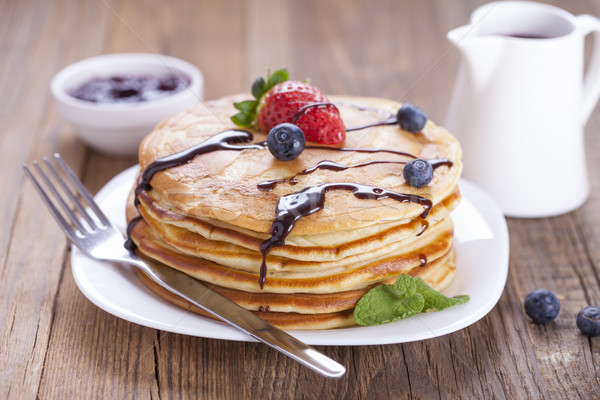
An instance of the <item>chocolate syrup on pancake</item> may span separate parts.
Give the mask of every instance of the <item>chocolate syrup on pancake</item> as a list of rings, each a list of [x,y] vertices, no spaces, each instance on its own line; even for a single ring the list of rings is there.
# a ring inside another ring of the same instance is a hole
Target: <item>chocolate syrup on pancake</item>
[[[357,105],[351,103],[339,102],[336,103],[324,102],[318,103],[311,103],[299,109],[293,117],[291,123],[295,124],[299,118],[313,108],[325,108],[332,107],[336,109],[338,105],[342,106],[355,108],[361,111],[375,112],[386,116],[387,118],[378,122],[345,129],[347,131],[352,131],[375,126],[384,125],[393,125],[398,123],[396,116],[382,110],[374,108]]]
[[[359,130],[373,127],[377,126],[388,125],[394,125],[398,123],[397,117],[393,116],[383,120],[354,127],[346,128],[346,132]]]
[[[300,191],[279,198],[276,211],[277,215],[274,220],[270,231],[271,237],[263,242],[260,247],[262,259],[259,282],[261,290],[264,286],[267,272],[266,257],[269,251],[274,247],[283,246],[286,238],[300,218],[310,215],[322,209],[324,205],[326,193],[333,190],[344,190],[351,191],[354,196],[359,199],[378,199],[390,198],[402,202],[411,202],[423,205],[425,209],[419,217],[426,218],[432,206],[431,200],[415,195],[403,194],[367,185],[352,183],[327,183],[310,187]]]
[[[384,161],[376,160],[368,162],[351,165],[344,165],[336,163],[332,161],[324,160],[315,165],[304,170],[291,177],[265,181],[261,182],[257,185],[258,190],[269,191],[273,189],[277,184],[286,182],[292,185],[297,184],[297,177],[301,175],[308,175],[320,169],[336,171],[342,171],[347,169],[363,167],[376,164],[406,164],[406,161]],[[435,159],[433,160],[428,160],[434,169],[444,165],[451,167],[453,162],[445,159]],[[344,148],[340,148],[337,150],[349,150]],[[368,149],[372,151],[376,149]],[[416,157],[409,155],[414,158]]]
[[[452,167],[453,163],[449,160],[445,159],[431,159],[433,160],[428,160],[429,162],[432,166],[434,170],[439,167],[444,165],[448,167],[448,168]]]
[[[368,148],[346,148],[342,147],[322,146],[306,146],[305,149],[314,149],[321,150],[340,151],[352,152],[367,153],[387,153],[401,155],[409,157],[415,159],[417,157],[409,153],[400,151],[386,149]]]
[[[292,185],[298,184],[296,178],[301,175],[307,175],[320,169],[336,171],[342,171],[347,169],[363,167],[375,164],[406,164],[406,161],[373,161],[351,165],[348,166],[336,163],[332,161],[324,160],[312,167],[308,168],[289,178],[285,178],[260,182],[257,186],[259,190],[266,191],[270,191],[279,183],[287,182]]]
[[[336,104],[332,103],[325,102],[323,103],[312,103],[305,106],[299,109],[295,114],[292,119],[291,123],[295,124],[300,117],[307,113],[310,109],[317,108],[325,108],[332,107],[337,110]],[[359,130],[372,127],[384,125],[394,125],[398,123],[397,116],[389,116],[382,120],[375,122],[354,127],[346,128],[346,132]],[[356,107],[360,110],[365,111],[372,111],[372,109],[365,107]],[[348,105],[350,104],[342,103],[340,105],[350,106]]]
[[[322,102],[320,103],[312,103],[302,107],[296,112],[291,121],[292,124],[296,124],[297,120],[303,115],[311,109],[316,108],[326,108],[331,107],[337,110],[337,107],[332,103],[326,102]]]
[[[160,158],[151,163],[143,172],[140,176],[134,192],[135,196],[134,203],[136,207],[140,204],[137,196],[143,191],[147,191],[151,189],[150,182],[155,174],[166,169],[186,164],[199,155],[219,150],[233,150],[240,151],[248,149],[262,149],[266,147],[261,144],[245,144],[237,145],[233,143],[245,143],[250,142],[253,138],[251,133],[244,130],[230,129],[218,133],[195,146],[174,154]],[[127,239],[124,245],[130,251],[134,250],[136,247],[131,238],[130,234],[135,224],[141,220],[141,216],[131,219],[127,227]]]
[[[152,178],[156,173],[167,169],[185,164],[189,162],[199,155],[219,150],[235,150],[239,151],[249,149],[262,149],[266,146],[259,144],[234,145],[234,143],[250,142],[253,138],[250,132],[243,130],[232,129],[220,132],[197,145],[190,148],[174,154],[160,158],[150,164],[143,172],[139,183],[135,190],[136,197],[140,192],[151,188],[150,182]]]
[[[135,217],[128,223],[126,232],[127,236],[127,238],[124,244],[124,246],[127,250],[134,251],[137,247],[131,238],[131,233],[136,224],[143,218],[139,215]]]

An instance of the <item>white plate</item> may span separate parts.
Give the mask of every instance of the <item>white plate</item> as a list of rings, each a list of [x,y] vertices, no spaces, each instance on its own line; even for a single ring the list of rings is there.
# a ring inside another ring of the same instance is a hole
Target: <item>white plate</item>
[[[471,297],[468,303],[452,307],[444,311],[419,315],[392,324],[370,327],[358,327],[321,331],[290,331],[294,336],[308,344],[317,345],[368,345],[409,342],[441,336],[464,328],[476,322],[490,311],[500,298],[507,278],[509,253],[508,232],[505,220],[499,209],[490,198],[473,184],[462,179],[459,185],[463,199],[452,215],[455,225],[455,245],[457,257],[457,271],[455,281],[443,292],[449,296],[467,294]],[[254,341],[254,339],[224,323],[208,319],[183,310],[161,299],[143,285],[130,268],[96,261],[84,256],[78,248],[73,248],[71,261],[74,278],[79,288],[88,299],[104,310],[120,318],[145,326],[171,332],[203,337],[243,341]],[[95,197],[100,206],[109,218],[124,231],[126,225],[124,208],[129,191],[133,184],[137,170],[137,165],[122,172],[106,184]]]

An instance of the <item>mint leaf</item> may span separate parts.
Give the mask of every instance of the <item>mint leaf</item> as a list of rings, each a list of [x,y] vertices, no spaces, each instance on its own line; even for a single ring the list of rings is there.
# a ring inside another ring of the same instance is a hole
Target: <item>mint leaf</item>
[[[383,284],[372,289],[360,299],[354,311],[354,317],[356,322],[361,325],[378,325],[403,319],[421,312],[432,311],[441,311],[453,305],[469,302],[469,295],[464,295],[448,298],[430,287],[420,277],[412,277],[407,274],[400,274],[393,285]]]
[[[411,276],[407,274],[402,274],[398,276],[398,278],[393,286],[397,293],[402,294],[408,295],[412,295],[416,292],[417,286],[415,282]]]
[[[423,312],[430,311],[441,311],[453,305],[466,303],[470,299],[468,295],[462,295],[451,298],[445,296],[427,285],[421,278],[415,277],[414,279],[417,286],[417,292],[423,296],[425,301]]]
[[[399,295],[394,285],[383,284],[371,290],[359,300],[354,312],[354,316],[357,323],[361,325],[377,325],[390,322],[409,317],[422,310],[424,303],[423,295],[416,293],[405,295]]]

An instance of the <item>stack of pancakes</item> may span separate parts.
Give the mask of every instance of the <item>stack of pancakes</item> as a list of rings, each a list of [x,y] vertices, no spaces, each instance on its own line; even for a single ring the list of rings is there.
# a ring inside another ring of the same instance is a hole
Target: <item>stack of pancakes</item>
[[[354,325],[353,310],[359,299],[373,287],[384,282],[392,283],[401,272],[419,276],[435,289],[443,290],[454,277],[453,225],[449,215],[460,199],[457,185],[462,168],[460,146],[453,136],[429,120],[422,132],[415,134],[401,130],[397,125],[378,126],[347,132],[343,148],[385,149],[408,153],[340,151],[330,148],[308,148],[294,161],[278,161],[265,147],[240,151],[220,150],[199,155],[189,162],[157,173],[151,179],[149,187],[139,193],[136,208],[133,191],[127,204],[128,222],[139,214],[142,218],[132,227],[131,238],[142,255],[164,263],[206,283],[211,288],[276,325],[288,329],[324,329]],[[236,113],[232,103],[247,98],[239,94],[200,105],[163,122],[140,145],[139,160],[142,171],[157,159],[188,149],[225,130],[235,128],[229,118]],[[424,219],[425,207],[417,202],[403,202],[393,199],[359,199],[349,190],[333,190],[326,193],[323,209],[298,220],[282,246],[272,248],[266,256],[267,273],[264,288],[260,287],[261,244],[268,240],[280,198],[323,183],[356,183],[432,200],[432,207]],[[387,112],[394,114],[400,105],[386,99],[331,96],[337,105],[347,128],[381,121]],[[403,179],[403,164],[415,157],[430,160],[446,159],[452,164],[435,167],[433,181],[421,189],[408,186]],[[281,182],[267,192],[256,186],[262,182],[293,177],[327,159],[343,166],[367,165],[340,170],[321,169],[295,178],[296,183]],[[150,288],[170,302],[189,308],[187,303],[140,276]],[[265,142],[266,134],[252,131],[255,143]]]

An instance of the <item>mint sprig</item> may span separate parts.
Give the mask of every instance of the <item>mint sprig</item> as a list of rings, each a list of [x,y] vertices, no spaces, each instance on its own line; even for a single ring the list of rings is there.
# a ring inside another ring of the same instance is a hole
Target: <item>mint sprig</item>
[[[441,311],[453,305],[469,302],[469,295],[461,295],[450,298],[429,287],[420,277],[412,277],[407,274],[400,274],[393,285],[389,284],[382,284],[372,289],[360,299],[354,311],[354,317],[356,322],[361,325],[379,325],[407,318],[421,312],[434,311]]]
[[[257,78],[253,83],[251,88],[251,92],[255,99],[234,103],[234,107],[240,112],[231,117],[231,119],[237,126],[244,127],[249,127],[253,124],[256,117],[258,104],[263,95],[267,93],[272,88],[279,83],[289,80],[289,73],[287,69],[284,68],[277,70],[270,75],[269,71],[266,80],[262,77]]]

